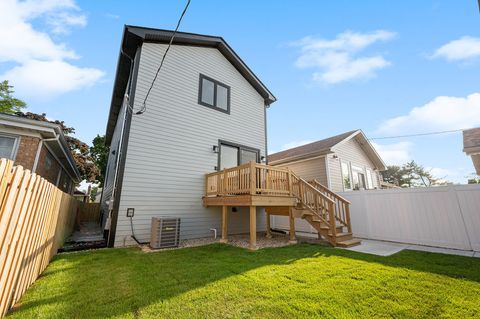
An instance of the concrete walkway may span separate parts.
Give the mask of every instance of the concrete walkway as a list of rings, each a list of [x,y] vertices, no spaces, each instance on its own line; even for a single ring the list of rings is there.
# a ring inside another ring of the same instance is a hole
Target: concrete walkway
[[[94,222],[80,222],[79,229],[74,232],[68,241],[79,242],[89,242],[102,241],[104,240],[103,235],[103,231],[98,223]]]
[[[453,249],[441,248],[417,245],[406,244],[382,241],[366,239],[362,239],[362,244],[360,245],[345,249],[359,252],[382,256],[389,256],[399,252],[405,249],[429,252],[455,255],[471,257],[476,257],[480,258],[480,252],[469,251]]]

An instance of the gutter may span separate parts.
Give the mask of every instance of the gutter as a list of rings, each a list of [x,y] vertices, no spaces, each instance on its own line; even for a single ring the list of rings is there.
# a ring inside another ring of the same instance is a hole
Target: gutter
[[[64,145],[61,143],[60,138],[62,136],[55,131],[56,137],[52,138],[41,139],[38,146],[36,153],[32,171],[34,173],[36,172],[41,151],[44,142],[56,141],[60,147],[63,153],[70,164],[74,169],[72,170],[76,171],[76,167],[74,163],[71,162],[71,160],[70,155],[66,153]],[[80,179],[78,175],[71,179],[75,179],[79,183]],[[59,163],[67,173],[68,175],[68,172],[58,159],[56,158]]]

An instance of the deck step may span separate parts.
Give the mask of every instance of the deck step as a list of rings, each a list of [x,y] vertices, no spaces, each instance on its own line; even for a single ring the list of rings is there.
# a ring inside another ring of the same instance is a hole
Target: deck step
[[[352,235],[352,233],[346,232],[344,233],[338,233],[336,234],[336,238],[337,242],[342,242],[350,240],[353,238]]]
[[[347,248],[359,245],[361,244],[361,240],[356,238],[353,238],[351,239],[339,242],[337,242],[337,245],[338,247]]]

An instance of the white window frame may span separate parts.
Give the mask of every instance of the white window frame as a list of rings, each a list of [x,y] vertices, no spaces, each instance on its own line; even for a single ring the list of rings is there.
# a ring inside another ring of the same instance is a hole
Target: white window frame
[[[353,183],[353,171],[359,172],[364,175],[365,181],[365,186],[368,187],[368,185],[366,173],[366,168],[359,165],[357,165],[350,163],[350,167],[352,179],[352,189],[355,190]],[[367,187],[366,189],[368,189]]]
[[[353,189],[353,181],[351,169],[351,163],[348,161],[340,160],[340,169],[342,184],[344,192],[345,191],[352,191]],[[348,175],[349,173],[350,184],[350,188],[346,188],[343,174],[343,169],[342,165],[343,163],[347,165]]]
[[[14,161],[16,160],[16,158],[20,142],[19,144],[19,142],[21,137],[17,135],[6,134],[4,133],[0,133],[0,137],[12,138],[14,139],[14,143],[10,159]]]
[[[367,189],[373,189],[375,188],[374,184],[374,171],[369,168],[366,168],[366,177]],[[370,175],[370,181],[369,178],[369,173]]]

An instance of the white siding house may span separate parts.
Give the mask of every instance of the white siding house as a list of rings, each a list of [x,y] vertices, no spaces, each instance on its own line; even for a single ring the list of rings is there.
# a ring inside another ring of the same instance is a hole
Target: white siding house
[[[373,189],[380,188],[381,177],[380,172],[386,169],[385,164],[361,130],[356,130],[337,135],[329,138],[273,154],[269,155],[269,164],[275,166],[288,167],[304,179],[309,180],[315,179],[334,192],[339,192],[360,189]]]
[[[147,99],[145,111],[138,115],[166,48],[172,32],[168,31],[126,26],[122,44],[107,130],[107,142],[111,149],[106,180],[102,201],[106,227],[109,231],[109,246],[133,245],[132,230],[139,241],[149,241],[152,217],[172,216],[181,218],[181,239],[213,236],[213,228],[220,229],[221,213],[218,208],[204,208],[201,203],[204,192],[205,174],[230,165],[253,158],[259,161],[266,156],[266,130],[265,125],[266,107],[276,99],[225,42],[222,38],[178,32],[160,73]],[[230,214],[229,233],[239,233],[248,232],[248,214],[239,209]],[[264,224],[264,214],[257,213],[259,228]],[[130,219],[126,214],[128,208],[135,208],[134,218]],[[207,106],[213,102],[217,106]]]

